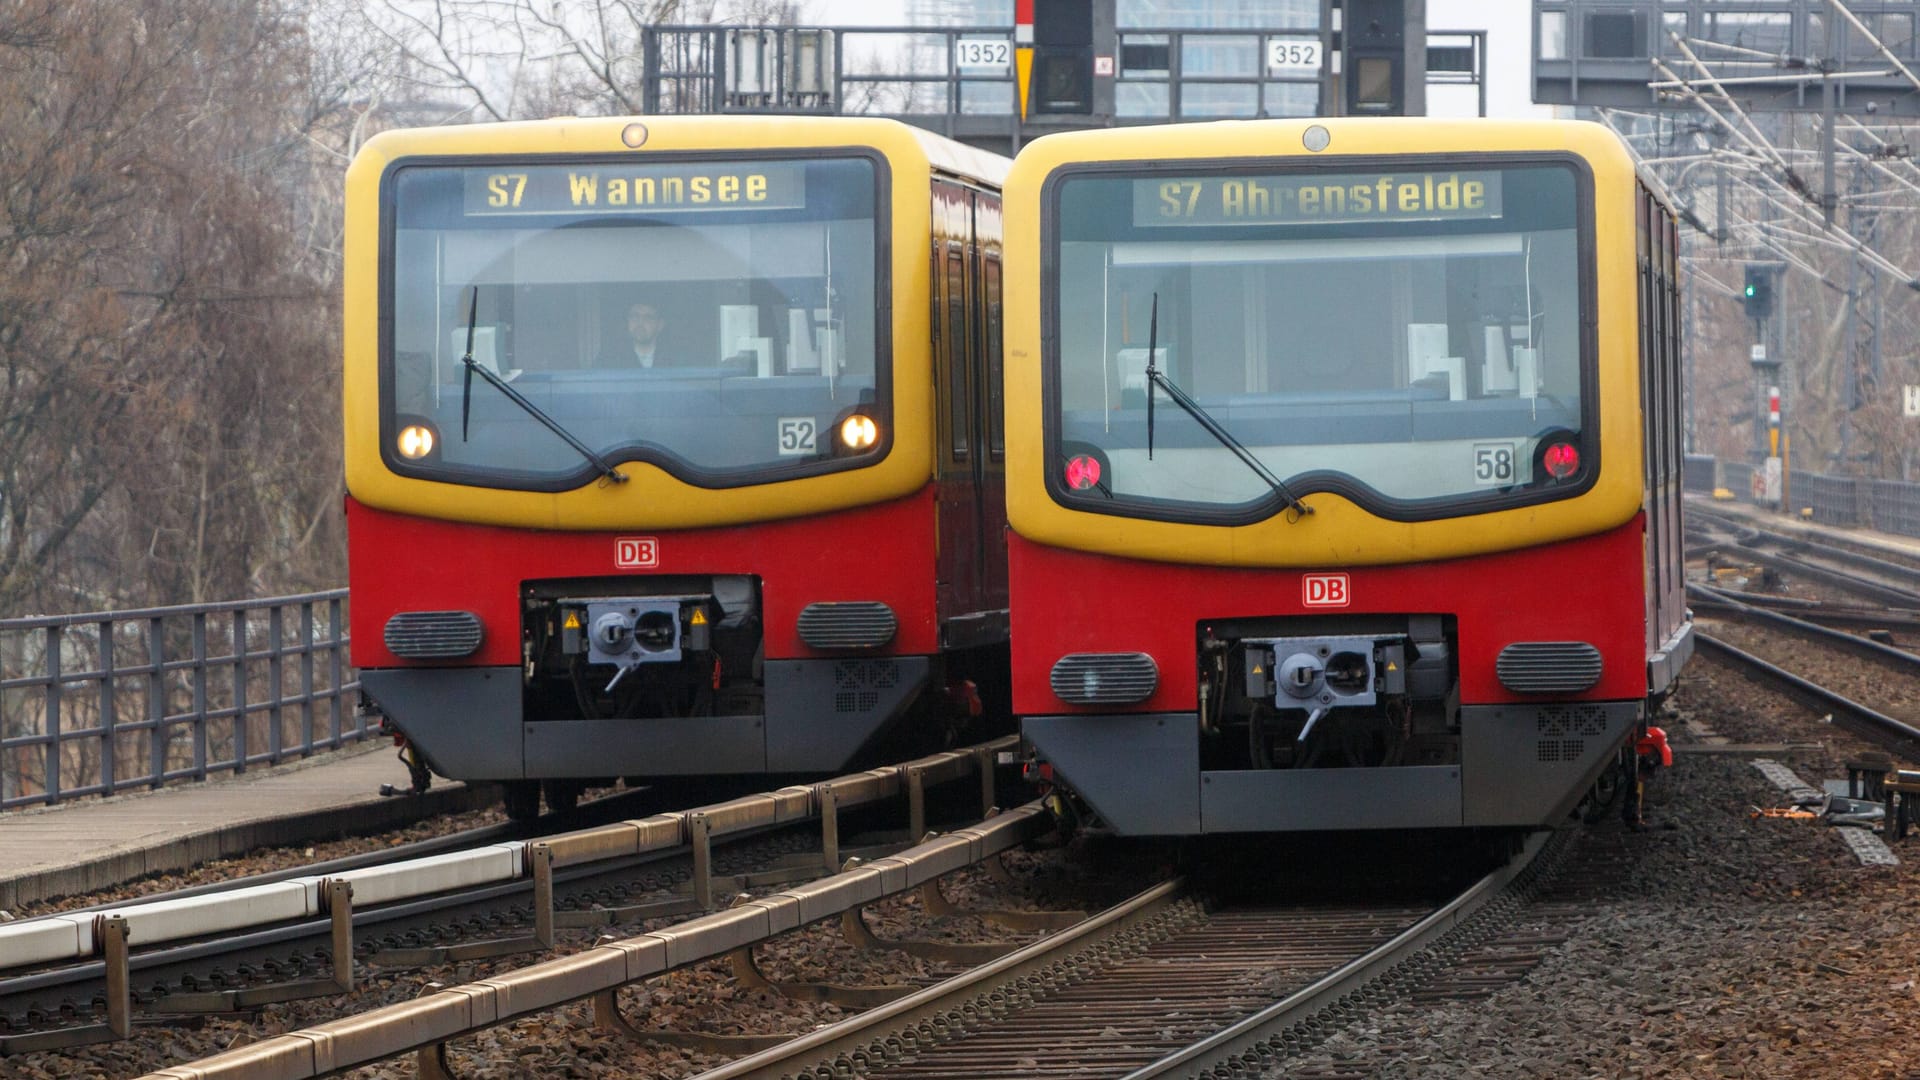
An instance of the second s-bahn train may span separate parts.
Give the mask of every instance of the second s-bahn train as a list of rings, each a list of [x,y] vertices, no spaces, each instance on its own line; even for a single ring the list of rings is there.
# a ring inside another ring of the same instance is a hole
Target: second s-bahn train
[[[366,699],[406,747],[416,774],[504,782],[511,815],[570,805],[591,779],[825,774],[887,749],[933,744],[997,712],[1005,723],[1008,644],[1000,397],[1001,185],[1007,160],[882,119],[678,116],[548,121],[386,132],[367,142],[347,180],[344,397],[353,653]]]
[[[1058,134],[1024,148],[1008,180],[1008,475],[1015,709],[1036,767],[1079,821],[1122,835],[1434,829],[1517,830],[1558,823],[1594,790],[1637,789],[1639,756],[1664,747],[1648,717],[1693,649],[1682,575],[1676,222],[1611,132],[1587,123],[1355,119],[1243,122]]]

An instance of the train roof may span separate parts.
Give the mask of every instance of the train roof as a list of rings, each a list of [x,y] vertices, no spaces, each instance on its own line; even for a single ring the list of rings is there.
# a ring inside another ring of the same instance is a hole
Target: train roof
[[[918,128],[911,128],[936,169],[970,179],[998,189],[1002,185],[1013,162],[1004,156],[964,144]]]
[[[1395,117],[1346,117],[1227,120],[1147,127],[1117,127],[1050,134],[1032,142],[1023,150],[1014,172],[1022,179],[1063,164],[1090,162],[1160,162],[1170,159],[1240,158],[1244,157],[1385,156],[1444,153],[1568,151],[1633,172],[1634,165],[1623,140],[1605,125],[1580,120]],[[1317,127],[1329,137],[1316,145],[1307,142],[1307,133]]]
[[[998,190],[1012,166],[1012,160],[892,119],[873,117],[671,114],[616,117],[567,117],[495,123],[392,129],[375,136],[364,148],[372,158],[388,160],[408,154],[588,153],[622,149],[622,135],[632,124],[649,128],[648,146],[712,149],[860,145],[900,149],[903,135],[919,147],[934,170]]]

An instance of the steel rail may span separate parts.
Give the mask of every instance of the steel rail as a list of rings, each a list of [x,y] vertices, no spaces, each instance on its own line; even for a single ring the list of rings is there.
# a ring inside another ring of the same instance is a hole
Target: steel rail
[[[1690,503],[1688,509],[1690,524],[1704,521],[1736,531],[1740,536],[1739,543],[1748,545],[1763,540],[1798,549],[1812,546],[1831,554],[1836,560],[1920,582],[1920,566],[1892,561],[1881,556],[1920,558],[1920,553],[1890,542],[1820,525],[1791,522],[1771,523],[1754,521],[1740,515],[1714,511],[1710,504],[1698,505]]]
[[[1820,544],[1807,537],[1797,537],[1761,530],[1762,537],[1795,554],[1811,554],[1821,559],[1877,574],[1896,580],[1920,583],[1920,568],[1910,563],[1901,563],[1849,548],[1843,538]]]
[[[587,801],[570,811],[546,814],[533,821],[507,821],[409,842],[377,851],[366,851],[297,866],[171,890],[130,900],[110,901],[61,909],[33,919],[120,909],[134,903],[145,904],[219,893],[310,876],[324,876],[348,871],[398,863],[468,847],[518,840],[531,841],[617,820],[630,804],[656,794],[645,787],[614,793]],[[4,957],[0,957],[0,968],[5,968]]]
[[[1753,608],[1790,613],[1803,620],[1830,628],[1846,628],[1865,631],[1882,630],[1920,634],[1920,611],[1888,607],[1874,608],[1843,606],[1837,607],[1791,597],[1731,592],[1713,587],[1717,591],[1724,593]],[[1696,611],[1713,612],[1732,610],[1723,601],[1707,598],[1696,600]]]
[[[125,915],[143,945],[203,934],[224,915],[231,930],[327,913],[319,894],[329,880],[345,879],[360,891],[359,904],[380,904],[468,886],[539,876],[564,867],[692,844],[699,862],[713,838],[757,827],[834,818],[838,811],[906,794],[909,798],[909,836],[924,833],[926,787],[975,774],[982,785],[982,810],[992,804],[993,758],[1015,744],[1011,736],[986,744],[927,756],[893,767],[847,776],[809,787],[792,786],[682,811],[569,832],[533,841],[513,841],[391,865],[362,868],[329,878],[311,874],[235,892],[224,906],[219,896],[125,902],[87,919],[67,912],[0,926],[0,947],[13,943],[13,956],[0,952],[0,961],[15,965],[99,954],[97,932],[101,919]],[[821,865],[838,865],[829,837]],[[276,886],[307,887],[304,897]],[[71,949],[69,957],[51,955],[54,948]]]
[[[132,900],[108,901],[62,909],[19,922],[121,909],[133,904],[154,903],[234,891],[249,887],[286,881],[307,876],[323,876],[352,870],[393,864],[464,848],[539,836],[538,832],[529,833],[520,822],[503,822],[439,836],[421,839],[378,851],[361,852],[308,864],[197,885],[139,897]],[[6,967],[5,958],[0,956],[0,968]]]
[[[129,957],[128,971],[162,980],[178,974],[178,969],[205,961],[248,956],[296,943],[325,941],[332,927],[329,918],[321,917],[195,942],[140,952]],[[524,902],[530,892],[526,878],[478,884],[463,890],[412,898],[374,908],[352,911],[351,928],[356,935],[396,924],[403,930],[425,918],[450,919],[497,902]],[[106,960],[91,961],[0,981],[0,1002],[75,986],[98,985],[109,976]],[[601,879],[689,858],[686,850],[672,849],[647,852],[625,860],[576,867],[554,873],[554,885],[594,884]],[[750,831],[729,839],[749,841],[788,826],[770,826],[759,832]],[[0,1036],[0,1048],[8,1038],[21,1039],[21,1034]]]
[[[1329,1007],[1387,974],[1396,965],[1439,941],[1441,937],[1467,921],[1516,881],[1545,847],[1549,833],[1533,833],[1516,857],[1398,936],[1273,1005],[1226,1028],[1212,1036],[1127,1075],[1126,1080],[1140,1080],[1177,1075],[1191,1076],[1219,1066],[1250,1052],[1293,1025]]]
[[[327,918],[317,918],[210,940],[139,953],[129,958],[131,972],[147,974],[204,960],[221,958],[303,941],[326,939],[331,925]],[[525,880],[482,884],[460,892],[414,899],[351,914],[353,931],[374,930],[385,924],[445,914],[449,911],[506,898],[524,898],[528,891]],[[107,975],[106,961],[95,961],[0,981],[0,1000],[72,985],[100,982]],[[685,856],[684,852],[653,852],[625,866],[585,869],[556,879],[556,884]]]
[[[1920,592],[1891,585],[1818,563],[1796,554],[1770,552],[1737,540],[1717,547],[1731,557],[1746,560],[1778,571],[1798,575],[1896,607],[1920,607]],[[1875,570],[1893,577],[1911,580],[1920,577],[1920,571],[1856,553],[1831,550],[1820,552],[1834,561]],[[1804,541],[1775,536],[1774,542],[1799,549],[1804,554],[1810,546]],[[1760,533],[1762,540],[1773,535]]]
[[[1037,802],[995,816],[981,825],[934,837],[905,852],[853,867],[835,875],[700,917],[666,930],[618,940],[477,982],[435,991],[413,1000],[276,1036],[213,1057],[148,1074],[153,1080],[303,1080],[418,1051],[424,1061],[439,1061],[444,1042],[589,997],[599,999],[628,984],[711,959],[924,884],[1029,841],[1052,827],[1051,815]]]
[[[1745,603],[1728,593],[1702,585],[1689,583],[1686,588],[1689,596],[1717,606],[1722,611],[1750,622],[1782,628],[1861,658],[1885,661],[1920,674],[1920,655],[1860,636],[1820,625],[1807,619]]]
[[[673,913],[717,908],[712,842],[819,822],[821,849],[813,873],[839,866],[839,815],[906,796],[909,836],[925,836],[927,787],[978,776],[983,815],[994,803],[993,773],[996,754],[1015,745],[1010,737],[824,782],[588,829],[326,877],[306,875],[224,898],[212,895],[196,901],[121,905],[89,916],[62,914],[0,928],[0,944],[15,939],[15,963],[106,955],[106,959],[0,982],[0,999],[45,992],[51,987],[107,979],[108,1022],[82,1029],[0,1036],[0,1055],[125,1037],[131,1026],[130,973],[329,932],[334,936],[334,991],[314,983],[308,990],[345,993],[352,981],[351,942],[354,928],[524,894],[531,878],[535,925],[531,936],[455,947],[476,957],[552,948],[556,927],[578,925],[587,913],[555,912],[554,884],[621,872],[652,851],[692,856],[693,900]],[[252,931],[155,953],[128,954],[127,944],[159,944],[205,936],[214,929]],[[356,887],[364,904],[411,902],[404,910],[375,909],[374,919],[353,907]],[[262,988],[241,989],[241,997],[264,1000]]]
[[[1824,584],[1863,596],[1887,605],[1909,607],[1920,606],[1920,592],[1877,581],[1809,559],[1800,554],[1766,552],[1753,547],[1735,546],[1736,557],[1748,559],[1779,571],[1804,576]],[[1834,559],[1840,563],[1848,560]]]
[[[1727,643],[1704,633],[1696,633],[1697,646],[1703,651],[1745,668],[1793,700],[1830,716],[1835,724],[1911,761],[1920,761],[1920,729],[1846,698]]]
[[[874,1053],[879,1034],[938,1019],[955,1010],[961,1002],[1042,970],[1079,951],[1156,915],[1185,891],[1185,880],[1177,877],[1151,887],[1116,906],[995,960],[882,1006],[797,1037],[785,1043],[696,1075],[692,1080],[774,1080],[793,1075],[807,1075],[806,1064]]]

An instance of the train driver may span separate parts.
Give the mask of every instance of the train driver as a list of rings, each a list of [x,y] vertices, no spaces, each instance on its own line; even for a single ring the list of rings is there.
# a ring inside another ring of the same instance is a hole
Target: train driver
[[[628,308],[625,322],[627,337],[624,347],[616,346],[603,351],[595,365],[599,368],[650,368],[670,364],[660,348],[666,320],[658,307],[649,300],[634,301]]]

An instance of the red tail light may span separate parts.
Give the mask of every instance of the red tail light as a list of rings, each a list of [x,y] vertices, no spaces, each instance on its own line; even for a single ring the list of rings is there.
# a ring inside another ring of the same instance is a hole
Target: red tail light
[[[1577,448],[1573,444],[1561,442],[1547,448],[1542,459],[1545,468],[1549,475],[1558,480],[1564,480],[1573,475],[1579,468],[1580,458]]]
[[[1099,484],[1101,477],[1101,467],[1099,461],[1092,456],[1083,454],[1069,458],[1065,467],[1065,478],[1067,485],[1071,490],[1080,491],[1090,490]]]

